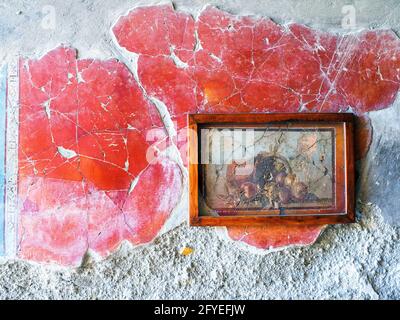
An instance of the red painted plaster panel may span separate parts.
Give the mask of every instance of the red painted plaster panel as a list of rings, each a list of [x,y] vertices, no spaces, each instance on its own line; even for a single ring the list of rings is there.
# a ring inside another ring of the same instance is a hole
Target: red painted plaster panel
[[[148,56],[169,55],[173,52],[183,61],[186,61],[191,55],[195,45],[194,24],[194,20],[189,14],[179,13],[175,12],[171,5],[162,5],[164,6],[143,7],[132,10],[129,14],[119,19],[113,30],[118,42],[128,50],[132,52],[140,52]]]
[[[177,63],[176,58],[165,49],[172,45],[165,31],[158,27],[156,18],[153,24],[152,35],[136,31],[142,23],[141,14],[158,12],[158,16],[170,15],[171,7],[157,6],[135,10],[118,21],[113,31],[120,46],[129,51],[138,55],[138,76],[148,95],[156,98],[165,104],[173,120],[178,120],[176,130],[184,130],[186,124],[183,118],[185,114],[193,112],[218,113],[262,112],[329,112],[352,111],[359,115],[363,113],[388,107],[393,103],[399,89],[400,41],[392,31],[367,31],[343,36],[314,30],[302,25],[294,24],[284,27],[276,24],[269,19],[234,16],[212,7],[207,7],[199,16],[193,27],[198,41],[191,57],[183,61],[187,64]],[[230,228],[228,233],[233,238],[260,248],[277,247],[298,244],[312,243],[320,233],[321,228],[284,229],[273,227],[251,229],[250,235],[247,229]],[[372,129],[366,115],[358,121],[356,135],[357,157],[362,158],[368,150],[372,137]],[[148,52],[148,47],[152,45],[154,38],[162,39],[161,52]],[[182,17],[168,20],[175,31],[181,20],[187,18],[187,14],[176,12]],[[187,50],[188,46],[183,42],[179,48]],[[146,20],[146,31],[151,23]],[[181,140],[178,146],[185,145]]]
[[[392,104],[399,90],[400,41],[392,31],[368,31],[346,35],[320,32],[298,24],[281,26],[268,19],[234,16],[212,7],[203,10],[196,21],[188,14],[175,11],[171,5],[137,8],[120,18],[112,29],[119,46],[137,56],[137,73],[139,84],[125,65],[117,60],[76,59],[76,50],[66,47],[56,48],[41,58],[24,60],[20,71],[19,197],[22,209],[19,219],[20,257],[37,261],[76,266],[89,248],[104,257],[117,248],[121,241],[127,240],[136,245],[152,241],[160,232],[181,198],[182,188],[182,175],[178,164],[166,158],[150,163],[146,155],[162,151],[173,142],[178,146],[183,162],[187,165],[186,115],[194,112],[217,113],[264,112],[325,112],[351,111],[361,116],[357,128],[357,157],[362,158],[366,153],[372,138],[372,128],[365,112],[386,108]],[[292,228],[266,226],[262,228],[229,228],[228,233],[231,238],[261,249],[310,244],[318,237],[321,228],[302,227]],[[168,137],[160,116],[153,103],[157,101],[164,105],[176,127],[177,137]]]
[[[276,226],[254,227],[249,227],[245,228],[241,227],[233,227],[228,229],[228,234],[233,240],[243,242],[258,249],[265,249],[272,250],[278,248],[294,245],[301,246],[313,244],[317,239],[321,232],[321,227],[315,226],[307,226],[291,227],[274,225]]]
[[[150,57],[143,42],[151,38],[145,33],[134,32],[130,34],[132,28],[136,30],[141,21],[133,12],[119,20],[114,28],[114,32],[120,45],[129,51],[139,54],[139,75],[147,91],[165,102],[174,117],[197,109],[203,112],[291,112],[302,111],[329,112],[346,111],[350,106],[357,114],[386,107],[392,103],[397,93],[399,84],[398,71],[400,65],[398,37],[391,31],[372,31],[342,36],[313,30],[297,23],[284,28],[267,19],[258,19],[247,17],[237,17],[208,6],[200,15],[195,25],[199,43],[187,67],[178,66],[174,67],[173,57],[167,54],[162,57]],[[142,8],[140,12],[156,10],[170,12],[169,6]],[[153,34],[163,39],[168,39],[163,30],[153,28]],[[194,106],[193,93],[197,98]],[[181,14],[183,19],[187,15]],[[141,43],[141,47],[134,44]]]
[[[21,90],[19,164],[19,198],[23,208],[19,220],[20,256],[31,260],[69,265],[77,265],[87,250],[91,249],[104,256],[110,253],[125,239],[135,244],[150,242],[159,232],[180,198],[182,178],[178,165],[166,159],[158,163],[149,163],[145,156],[151,143],[145,137],[154,129],[165,135],[160,117],[153,104],[147,102],[132,75],[123,64],[115,60],[100,61],[94,60],[77,60],[75,50],[65,47],[59,47],[37,60],[25,60],[21,66]]]
[[[179,167],[173,162],[167,159],[163,158],[149,167],[143,174],[137,185],[133,191],[127,198],[122,210],[125,214],[125,220],[127,227],[127,238],[134,244],[140,244],[149,242],[155,238],[165,223],[174,207],[176,206],[181,195],[182,183],[181,173]]]

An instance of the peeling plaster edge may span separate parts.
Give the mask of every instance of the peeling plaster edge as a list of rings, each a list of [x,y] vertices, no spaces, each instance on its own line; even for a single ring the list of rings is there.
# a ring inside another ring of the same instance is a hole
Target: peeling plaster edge
[[[392,103],[390,105],[384,106],[376,110],[372,110],[368,112],[364,113],[364,115],[368,116],[371,122],[371,126],[375,127],[379,127],[380,126],[375,123],[375,126],[374,123],[376,120],[375,118],[379,118],[380,117],[385,118],[387,117],[383,114],[389,109],[394,109],[399,108],[399,112],[400,110],[400,88],[396,93]],[[388,124],[392,123],[387,121],[382,121],[383,124],[384,122],[384,128],[387,129]],[[398,117],[400,122],[400,111]],[[386,137],[387,140],[390,137]]]
[[[70,44],[69,43],[59,42],[56,46],[52,46],[48,48],[44,48],[44,49],[32,54],[32,56],[30,53],[28,58],[27,54],[22,54],[19,59],[26,60],[30,60],[37,61],[42,59],[51,52],[59,48],[63,48],[72,50],[75,52],[75,56],[78,61],[78,54],[79,56],[78,49],[77,49]]]
[[[187,7],[183,5],[176,7],[174,4],[173,6],[176,11],[187,13],[192,15],[195,23],[199,20],[199,18],[204,11],[209,8],[214,8],[223,12],[231,16],[231,18],[238,21],[244,18],[252,20],[252,22],[256,22],[260,20],[268,20],[276,25],[281,27],[287,31],[290,26],[296,24],[300,24],[303,26],[318,32],[329,33],[341,36],[356,34],[364,31],[368,31],[369,29],[362,26],[356,29],[344,30],[341,26],[335,27],[330,26],[328,27],[323,27],[317,23],[304,23],[306,22],[299,23],[293,20],[282,21],[278,21],[270,16],[258,14],[253,12],[235,12],[235,10],[230,10],[220,5],[216,4],[207,3],[199,9],[195,11],[191,10]],[[395,32],[389,28],[378,28],[380,27],[372,29],[375,31],[382,30],[380,31],[388,30]]]
[[[178,5],[172,0],[160,0],[158,1],[153,1],[150,3],[147,2],[143,3],[139,2],[129,7],[129,9],[126,9],[122,12],[116,14],[117,19],[115,21],[112,25],[111,30],[119,19],[127,16],[133,12],[134,10],[142,8],[146,8],[160,6],[168,6],[172,8],[174,12],[181,12],[189,15],[193,17],[193,18],[206,7],[208,6],[212,6],[212,4],[207,4],[203,6],[200,10],[196,8],[194,11],[193,8],[182,5]]]
[[[385,211],[379,207],[377,203],[372,202],[371,196],[368,189],[370,170],[374,163],[381,144],[385,145],[400,133],[399,122],[400,124],[400,91],[399,89],[392,104],[386,107],[376,110],[371,111],[365,114],[368,118],[373,129],[373,133],[368,152],[358,165],[360,176],[357,182],[357,198],[361,205],[362,206],[371,206],[379,215],[384,223],[396,228],[400,228],[400,217],[395,218],[387,215]],[[360,209],[361,218],[362,220],[362,212]],[[393,161],[397,161],[394,158]]]
[[[157,237],[154,238],[154,239],[148,242],[139,244],[133,244],[128,240],[124,239],[113,249],[108,251],[104,256],[99,254],[95,250],[91,249],[86,249],[84,253],[77,263],[73,264],[61,264],[55,261],[38,261],[26,259],[16,256],[11,258],[6,256],[0,257],[0,265],[8,263],[10,264],[20,262],[24,263],[28,265],[41,268],[44,267],[49,270],[56,271],[68,271],[73,272],[83,268],[93,263],[100,263],[112,258],[118,254],[126,254],[130,251],[135,250],[139,250],[153,243]]]
[[[127,9],[120,9],[124,12],[117,12],[112,15],[111,29],[115,26],[116,22],[121,18],[126,16],[133,11],[139,8],[143,8],[157,6],[162,6],[167,5],[172,7],[176,13],[181,12],[193,16],[194,22],[198,22],[198,18],[205,9],[209,7],[213,7],[237,18],[249,18],[253,20],[265,19],[270,20],[277,25],[284,27],[294,24],[300,24],[315,31],[335,34],[341,36],[368,31],[390,31],[400,39],[400,37],[397,32],[390,27],[383,24],[375,27],[360,27],[359,29],[351,30],[344,30],[339,26],[335,28],[330,25],[325,27],[318,23],[297,22],[293,20],[284,20],[280,21],[267,15],[263,15],[248,11],[240,11],[229,9],[221,5],[208,3],[200,7],[195,7],[195,8],[182,4],[177,4],[171,0],[162,0],[149,3],[143,3],[139,2],[131,6]],[[112,56],[108,57],[104,56],[105,52],[87,51],[82,52],[82,51],[72,47],[72,44],[62,42],[56,46],[51,45],[40,50],[29,54],[29,59],[41,59],[49,52],[61,46],[71,48],[78,52],[78,56],[82,59],[97,59],[106,60],[116,58]],[[22,58],[26,58],[26,54],[22,54]],[[107,46],[109,49],[113,47]],[[16,55],[20,55],[17,51]]]
[[[326,229],[328,225],[323,225],[325,226],[321,226],[320,232],[316,235],[314,239],[308,243],[297,244],[293,244],[286,246],[279,247],[273,248],[258,248],[249,244],[248,244],[241,240],[235,240],[229,237],[227,227],[215,227],[215,231],[219,238],[230,243],[234,243],[238,248],[248,252],[262,256],[286,250],[297,248],[301,248],[309,246],[314,244],[319,238]]]
[[[138,62],[139,54],[130,52],[124,47],[120,46],[113,31],[114,27],[122,16],[121,15],[109,29],[111,35],[112,43],[114,47],[110,49],[116,54],[119,59],[128,69],[132,74],[137,84],[142,92],[144,98],[154,105],[158,112],[164,126],[170,138],[176,137],[177,135],[172,119],[167,107],[164,102],[148,94],[146,90],[143,86],[139,78],[138,71]],[[182,177],[182,191],[179,200],[175,207],[171,212],[169,217],[156,236],[156,238],[170,231],[183,223],[186,219],[186,213],[188,210],[188,172],[183,163],[177,146],[172,141],[172,146],[167,148],[165,151],[160,154],[166,156],[178,165],[181,171]]]
[[[121,241],[113,250],[111,250],[104,256],[99,255],[91,249],[88,249],[78,264],[70,266],[58,264],[53,262],[39,262],[31,260],[27,260],[20,258],[8,259],[5,257],[0,257],[0,264],[13,263],[18,262],[35,267],[41,268],[45,267],[47,270],[54,271],[66,271],[71,273],[77,271],[86,265],[90,265],[90,263],[100,263],[112,258],[116,255],[120,254],[124,255],[133,250],[139,250],[155,242],[156,236],[152,241],[145,243],[135,245],[126,240]],[[209,228],[222,240],[233,244],[238,248],[247,252],[261,256],[291,249],[302,248],[312,245],[316,242],[328,226],[324,226],[314,241],[308,244],[293,245],[267,250],[254,247],[238,240],[233,240],[226,235],[227,231],[226,227],[219,227]],[[385,223],[380,209],[377,205],[370,202],[360,202],[360,205],[367,208],[367,214],[362,216],[366,218],[358,224],[360,227],[365,228],[364,223],[368,223],[368,219],[378,219],[374,222],[380,225],[385,225],[394,231],[395,227]],[[365,211],[360,208],[360,212],[362,213]]]
[[[176,146],[177,145],[173,145],[160,154],[161,156],[165,156],[174,162],[178,165],[181,173],[182,184],[182,188],[181,193],[176,205],[175,205],[166,221],[158,233],[153,240],[170,231],[174,229],[183,223],[187,220],[189,203],[188,198],[189,198],[188,191],[188,174],[187,170],[184,166],[178,150]]]
[[[189,2],[189,4],[183,3],[179,3],[179,4],[172,0],[160,0],[158,1],[151,1],[151,3],[145,2],[139,2],[131,6],[127,9],[123,9],[119,12],[115,13],[116,21],[128,15],[133,11],[139,8],[142,8],[158,6],[171,6],[175,12],[181,12],[192,16],[195,22],[196,22],[203,11],[209,7],[215,8],[235,17],[235,19],[248,18],[253,20],[266,19],[270,20],[274,23],[283,27],[288,25],[298,23],[291,19],[283,20],[272,18],[269,16],[260,14],[253,11],[245,10],[237,10],[229,8],[222,4],[208,3],[201,5],[197,5],[194,3]],[[301,22],[301,24],[314,30],[320,29],[323,32],[329,32],[341,35],[345,35],[367,30],[389,30],[394,31],[389,27],[382,26],[383,24],[373,28],[362,26],[356,29],[344,30],[339,23],[337,27],[332,27],[332,25],[325,26],[318,22],[310,22],[312,23]]]
[[[71,43],[63,42],[59,42],[57,45],[42,49],[38,52],[30,54],[17,54],[24,65],[26,64],[26,60],[34,61],[38,61],[44,58],[51,52],[61,48],[70,50],[74,52],[76,62],[84,60],[100,60],[101,62],[112,61],[119,61],[115,56],[107,56],[105,52],[102,52],[101,55],[95,53],[89,54],[88,52],[82,53],[82,51],[77,48]],[[78,72],[77,75],[79,81],[80,75]]]
[[[295,24],[299,24],[315,31],[334,34],[340,36],[352,35],[367,31],[390,31],[396,34],[398,33],[389,26],[385,26],[385,21],[379,25],[372,27],[362,25],[353,29],[344,29],[340,24],[340,19],[336,27],[331,24],[324,25],[319,22],[308,22],[304,21],[298,22],[292,19],[284,17],[285,18],[273,18],[269,15],[265,14],[266,15],[259,14],[252,11],[240,10],[234,10],[224,7],[224,5],[207,3],[200,9],[193,10],[189,7],[185,5],[174,6],[175,10],[188,13],[195,17],[197,22],[197,17],[200,16],[203,11],[209,7],[215,8],[224,12],[230,15],[235,19],[247,18],[253,20],[258,20],[263,19],[272,21],[273,23],[286,29],[291,25]]]

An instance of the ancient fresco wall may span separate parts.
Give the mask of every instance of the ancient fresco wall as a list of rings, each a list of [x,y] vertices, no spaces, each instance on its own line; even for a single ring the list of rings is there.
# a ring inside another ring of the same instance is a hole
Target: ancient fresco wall
[[[161,241],[176,227],[185,223],[187,215],[187,162],[186,117],[188,113],[293,112],[351,112],[357,115],[356,149],[359,185],[358,202],[359,218],[362,222],[364,206],[377,204],[390,227],[397,224],[399,220],[393,210],[399,193],[397,162],[387,158],[396,159],[396,144],[390,136],[398,133],[395,120],[399,112],[395,110],[400,78],[400,40],[389,23],[370,29],[361,27],[350,30],[313,26],[289,18],[275,23],[264,10],[264,15],[249,16],[240,3],[234,2],[237,9],[230,13],[224,7],[196,5],[190,11],[177,5],[145,3],[120,4],[117,8],[97,10],[98,4],[91,4],[93,15],[108,16],[108,24],[101,24],[105,53],[81,54],[82,42],[69,36],[46,49],[25,48],[23,53],[5,55],[4,66],[18,60],[18,160],[17,200],[15,204],[17,229],[8,229],[7,224],[2,224],[11,239],[15,236],[15,258],[48,265],[76,267],[85,262],[88,256],[103,260],[122,250],[126,245],[137,248]],[[201,230],[193,229],[188,232],[207,232],[220,235],[223,243],[230,243],[230,250],[264,254],[290,247],[310,245],[316,242],[326,227],[266,227]],[[1,84],[0,105],[7,93]],[[397,231],[390,231],[395,242]],[[334,247],[334,238],[328,241]],[[5,185],[4,192],[11,192]]]
[[[345,35],[317,31],[300,24],[279,25],[266,18],[235,16],[211,6],[202,10],[197,18],[174,9],[171,4],[136,8],[117,20],[111,31],[116,47],[124,58],[119,60],[78,59],[76,51],[72,47],[60,46],[38,59],[22,58],[19,67],[20,92],[19,97],[18,245],[17,256],[29,260],[77,266],[89,249],[105,257],[125,240],[137,245],[152,242],[171,218],[182,224],[186,219],[185,205],[174,211],[180,202],[187,202],[187,145],[186,136],[187,114],[196,112],[217,113],[262,112],[352,112],[360,116],[366,112],[389,107],[396,97],[399,84],[400,54],[400,41],[391,30],[363,31]],[[269,250],[286,246],[315,242],[322,228],[313,228],[310,236],[308,227],[287,227],[286,233],[297,235],[298,239],[289,243],[271,231],[272,226],[265,226],[263,231],[257,229],[257,239],[249,242],[248,229],[229,228],[227,234],[258,248]],[[363,158],[369,148],[371,128],[367,125],[360,128],[357,135],[358,159]],[[154,149],[154,160],[149,160],[148,154]]]

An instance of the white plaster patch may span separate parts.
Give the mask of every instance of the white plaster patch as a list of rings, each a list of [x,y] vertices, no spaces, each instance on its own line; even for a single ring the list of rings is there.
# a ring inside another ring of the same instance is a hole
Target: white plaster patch
[[[77,156],[77,153],[75,151],[63,148],[62,146],[58,146],[57,149],[61,156],[67,159],[71,159]]]

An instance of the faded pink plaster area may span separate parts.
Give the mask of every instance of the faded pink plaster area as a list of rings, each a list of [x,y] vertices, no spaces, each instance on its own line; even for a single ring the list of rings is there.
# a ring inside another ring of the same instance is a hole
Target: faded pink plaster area
[[[187,164],[186,118],[188,113],[293,112],[353,112],[363,117],[358,134],[358,159],[364,156],[371,141],[371,129],[366,113],[391,106],[398,92],[400,63],[400,40],[390,30],[366,31],[349,35],[340,35],[317,31],[298,24],[282,27],[268,19],[234,16],[212,7],[205,8],[196,20],[186,13],[175,11],[171,5],[136,8],[118,20],[112,29],[117,45],[123,54],[131,53],[137,57],[137,66],[129,65],[137,74],[137,80],[124,64],[115,60],[77,60],[74,49],[63,47],[57,48],[38,60],[25,60],[21,67],[20,160],[19,196],[23,207],[20,217],[20,258],[69,265],[78,265],[85,252],[90,249],[104,256],[115,250],[124,239],[135,245],[150,242],[158,235],[179,202],[183,188],[181,168],[175,161],[164,157],[157,163],[148,164],[145,155],[151,144],[146,137],[151,130],[159,130],[163,139],[167,134],[162,119],[174,122],[178,137],[171,135],[166,141],[177,146],[183,163]],[[293,245],[308,245],[316,240],[323,228],[306,226],[285,228],[267,225],[261,228],[227,228],[229,238],[262,250],[275,249]],[[160,115],[153,104],[155,100],[166,106]]]

